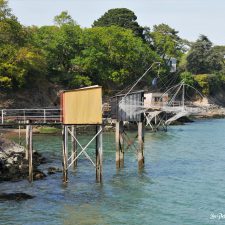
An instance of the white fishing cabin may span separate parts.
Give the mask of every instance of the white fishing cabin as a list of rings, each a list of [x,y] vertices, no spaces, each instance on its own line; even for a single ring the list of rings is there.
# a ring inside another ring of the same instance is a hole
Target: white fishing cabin
[[[144,106],[145,108],[160,107],[164,106],[168,104],[168,94],[166,93],[154,92],[156,93],[145,93],[144,96]]]

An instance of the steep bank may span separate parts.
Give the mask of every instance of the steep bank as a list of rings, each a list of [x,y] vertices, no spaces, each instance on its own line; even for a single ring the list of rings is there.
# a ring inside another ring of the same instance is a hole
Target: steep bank
[[[20,90],[15,90],[7,91],[0,92],[0,108],[31,108],[46,107],[44,108],[53,107],[57,107],[59,104],[59,93],[63,88],[57,85],[52,84],[46,81],[42,81],[42,82],[38,84],[38,86],[31,87],[22,89]]]

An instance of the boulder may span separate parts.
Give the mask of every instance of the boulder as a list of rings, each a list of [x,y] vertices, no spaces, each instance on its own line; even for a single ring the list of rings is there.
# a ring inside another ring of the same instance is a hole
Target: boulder
[[[27,178],[29,169],[28,162],[28,161],[25,157],[25,148],[10,140],[0,137],[0,181],[15,181]],[[42,163],[46,161],[40,154],[34,151],[33,156],[33,166],[34,180],[41,179],[43,179],[46,175],[42,172],[37,169],[38,166]]]
[[[18,201],[30,199],[34,198],[34,196],[29,195],[25,193],[3,193],[1,194],[0,195],[0,200],[3,201],[14,200]]]

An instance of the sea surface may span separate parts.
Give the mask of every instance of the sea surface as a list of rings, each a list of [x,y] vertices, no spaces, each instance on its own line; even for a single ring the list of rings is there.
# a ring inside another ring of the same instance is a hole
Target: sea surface
[[[40,180],[30,184],[26,181],[0,183],[0,193],[24,192],[36,197],[25,201],[0,201],[0,224],[9,225],[54,225],[63,224],[67,225],[92,224],[102,225],[109,224],[121,224],[136,225],[140,224],[167,225],[188,225],[225,224],[225,119],[218,120],[204,120],[180,126],[170,126],[167,132],[145,133],[145,167],[143,171],[138,171],[135,150],[125,151],[125,167],[119,170],[115,169],[115,150],[114,133],[104,133],[103,138],[104,142],[103,146],[104,152],[103,185],[95,182],[95,170],[91,163],[84,158],[79,159],[77,171],[69,171],[69,182],[67,186],[63,185],[61,173],[47,176],[44,180]],[[49,166],[61,167],[61,136],[34,135],[34,148],[43,153],[51,162],[40,167],[46,172]],[[83,144],[87,143],[91,138],[91,134],[78,136]],[[94,158],[94,143],[87,151]],[[136,135],[131,132],[131,136]]]

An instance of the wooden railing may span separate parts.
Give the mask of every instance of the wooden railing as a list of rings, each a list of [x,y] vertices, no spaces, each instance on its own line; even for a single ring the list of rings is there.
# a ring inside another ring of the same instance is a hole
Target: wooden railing
[[[26,124],[28,122],[26,121],[31,121],[34,123],[59,123],[60,121],[61,114],[61,110],[57,108],[42,108],[38,109],[0,109],[1,115],[1,124],[18,123],[22,123]]]

